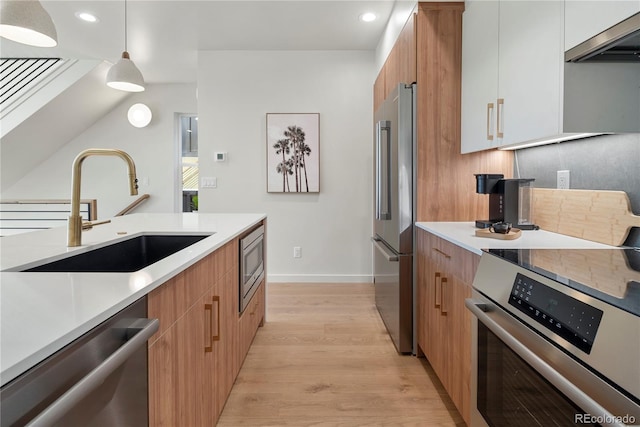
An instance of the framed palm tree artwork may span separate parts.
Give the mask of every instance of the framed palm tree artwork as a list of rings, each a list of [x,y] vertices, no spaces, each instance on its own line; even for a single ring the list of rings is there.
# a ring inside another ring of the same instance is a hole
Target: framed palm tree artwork
[[[267,113],[266,117],[267,135],[267,191],[271,193],[316,193],[320,192],[319,155],[319,113]]]

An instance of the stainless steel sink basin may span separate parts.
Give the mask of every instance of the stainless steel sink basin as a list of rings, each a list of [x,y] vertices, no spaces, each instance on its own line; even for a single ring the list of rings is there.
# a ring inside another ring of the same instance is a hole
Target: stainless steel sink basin
[[[132,272],[140,270],[173,254],[205,238],[210,235],[143,235],[115,243],[65,258],[20,271],[27,272]]]

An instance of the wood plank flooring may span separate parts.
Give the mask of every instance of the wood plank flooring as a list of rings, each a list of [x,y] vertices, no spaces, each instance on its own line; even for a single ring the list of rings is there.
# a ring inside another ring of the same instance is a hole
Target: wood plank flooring
[[[375,307],[372,284],[274,284],[267,285],[267,322],[258,331],[221,416],[217,426],[465,426],[461,418],[427,362],[412,356],[401,356],[397,354]]]

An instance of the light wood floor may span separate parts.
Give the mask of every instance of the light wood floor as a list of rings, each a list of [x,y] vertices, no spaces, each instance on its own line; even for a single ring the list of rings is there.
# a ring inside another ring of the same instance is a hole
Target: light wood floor
[[[269,284],[267,288],[267,322],[258,332],[223,411],[218,426],[464,426],[463,422],[428,364],[422,359],[397,354],[375,307],[372,284]]]

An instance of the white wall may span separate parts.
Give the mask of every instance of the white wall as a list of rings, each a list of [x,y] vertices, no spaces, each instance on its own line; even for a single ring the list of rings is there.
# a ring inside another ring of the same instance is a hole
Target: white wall
[[[202,212],[262,212],[268,214],[268,272],[270,281],[346,282],[371,281],[372,167],[372,89],[375,72],[374,53],[370,51],[210,51],[199,53],[198,86],[199,144],[201,176],[217,177],[217,189],[200,189],[198,209]],[[266,192],[266,113],[320,113],[320,194],[275,194]],[[217,150],[229,153],[227,163],[215,163],[212,158]],[[294,245],[302,247],[302,258],[292,258]]]
[[[174,212],[174,175],[177,171],[175,139],[175,113],[195,113],[197,109],[195,84],[166,84],[162,85],[148,85],[146,91],[131,95],[87,129],[59,149],[50,157],[1,194],[2,199],[70,198],[71,188],[71,172],[73,160],[80,151],[89,148],[116,148],[124,150],[132,156],[136,165],[138,178],[147,178],[149,186],[140,185],[139,194],[149,193],[152,197],[138,208],[136,212]],[[111,217],[130,203],[138,196],[129,196],[127,170],[123,160],[111,157],[90,157],[84,161],[82,169],[82,198],[98,198],[98,218]],[[136,102],[145,102],[152,109],[153,117],[151,124],[145,128],[139,129],[130,125],[127,120],[127,109]],[[23,152],[23,156],[29,156],[29,152]],[[65,126],[64,122],[57,126]]]

